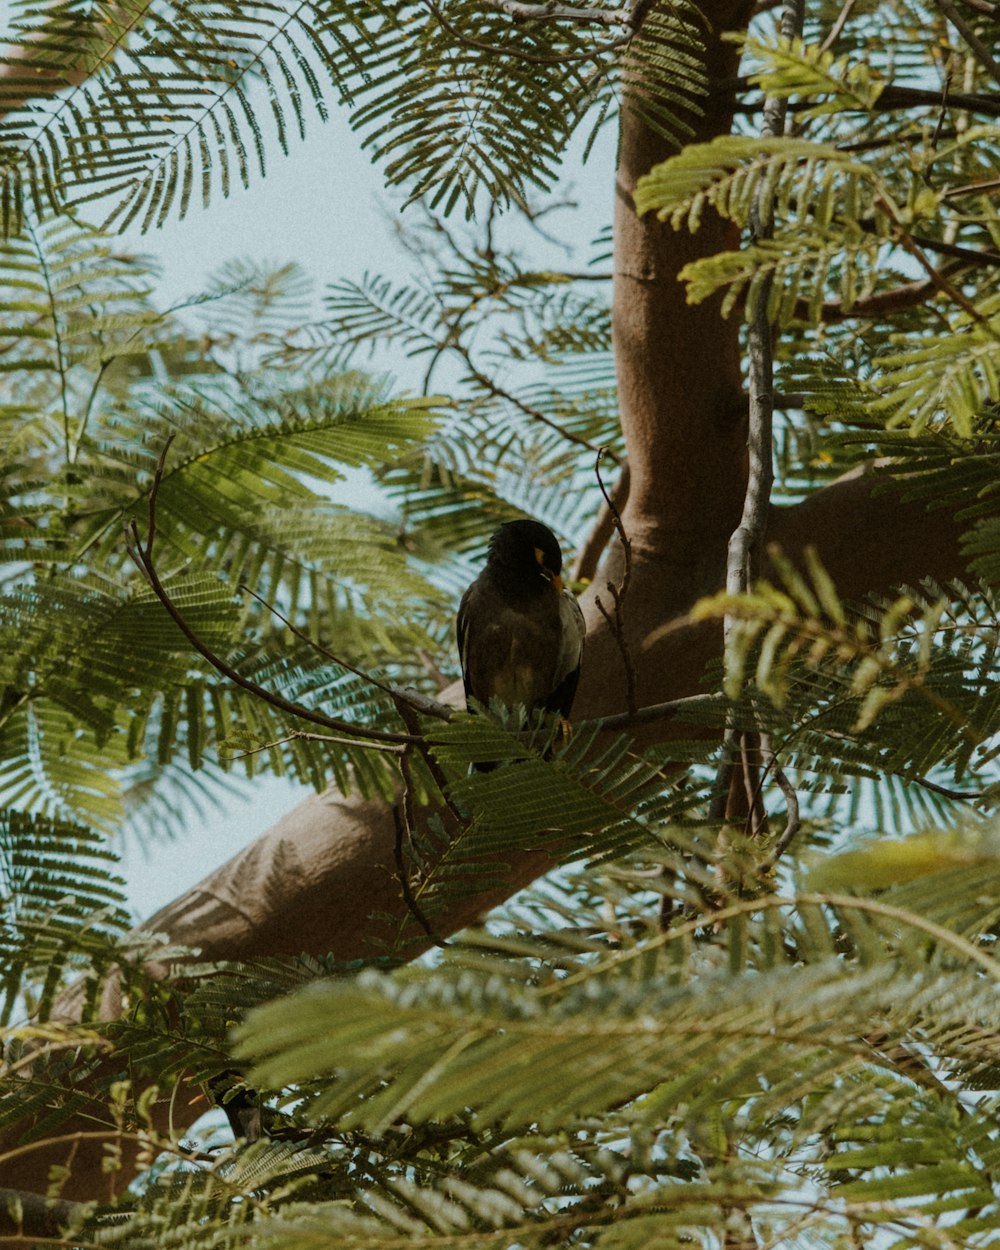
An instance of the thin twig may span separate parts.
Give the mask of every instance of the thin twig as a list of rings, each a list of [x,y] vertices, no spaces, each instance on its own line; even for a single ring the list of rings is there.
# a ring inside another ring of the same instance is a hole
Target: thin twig
[[[238,761],[293,741],[303,740],[320,742],[338,745],[356,745],[356,739],[334,735],[328,735],[295,730],[280,738],[234,754],[219,757],[227,761]],[[405,744],[378,743],[372,742],[367,744],[366,749],[399,755],[405,748]]]
[[[773,342],[768,310],[773,274],[763,273],[754,313],[748,328],[748,474],[741,518],[728,543],[726,589],[730,597],[746,593],[760,573],[773,478]],[[715,780],[709,814],[713,820],[724,819],[732,787],[735,761],[739,753],[744,773],[748,766],[746,735],[738,733],[734,711],[728,712],[722,754]],[[750,211],[750,245],[773,237],[773,202],[765,199],[764,189],[759,187]],[[779,96],[765,97],[761,133],[764,138],[779,137],[786,132],[787,100]],[[803,0],[784,0],[780,26],[781,37],[789,40],[801,34],[803,22]],[[727,653],[733,648],[738,622],[733,614],[727,613],[724,622],[724,646]]]
[[[413,735],[414,744],[419,751],[439,791],[448,810],[458,827],[462,827],[467,823],[465,817],[454,805],[449,795],[449,781],[426,741],[420,734],[420,727],[414,707],[407,692],[401,692],[394,696],[397,710],[407,729]]]
[[[944,200],[951,199],[970,194],[984,193],[1000,189],[1000,178],[995,178],[972,183],[966,184],[946,190],[940,194]]]
[[[929,278],[940,291],[957,304],[975,321],[984,326],[995,336],[991,323],[959,289],[954,286],[930,261],[924,252],[911,236],[903,234],[899,241],[902,247],[914,257],[927,273]]]
[[[409,753],[412,748],[408,747],[400,756],[400,770],[403,783],[403,794],[399,803],[392,806],[395,829],[394,854],[397,876],[405,905],[432,943],[439,948],[445,948],[448,944],[432,927],[417,901],[409,881],[405,859],[405,843],[412,840],[412,775],[409,770]]]
[[[890,83],[885,86],[878,99],[869,106],[847,107],[844,112],[889,112],[925,105],[940,107],[941,93],[937,90],[899,85]],[[949,107],[954,110],[967,111],[995,117],[1000,116],[1000,98],[995,94],[961,93],[949,93]],[[735,112],[741,115],[756,114],[761,110],[762,100],[758,99],[746,99],[735,107]],[[739,91],[748,89],[750,83],[745,79],[728,79],[719,84],[719,90]],[[813,108],[812,100],[792,101],[790,110],[793,114]],[[846,151],[862,150],[871,144],[856,143],[839,145],[839,150]],[[914,136],[912,141],[922,141],[923,134]],[[894,135],[890,142],[898,142]],[[879,145],[887,140],[878,140]]]
[[[768,829],[768,814],[763,802],[763,789],[762,772],[758,759],[751,759],[751,752],[762,755],[765,733],[744,733],[740,735],[739,750],[747,809],[744,827],[747,836],[754,839],[766,833]]]
[[[380,679],[364,670],[358,668],[336,655],[295,625],[272,604],[247,585],[241,583],[238,588],[251,596],[267,609],[297,637],[333,663],[388,694],[392,694],[392,688]]]
[[[821,54],[829,50],[840,36],[853,10],[856,0],[845,0],[840,13],[821,44],[819,50]]]
[[[394,686],[389,689],[393,699],[401,699],[411,708],[418,713],[436,718],[447,722],[453,719],[457,709],[447,704],[442,703],[410,687],[400,687]]]
[[[452,684],[452,679],[446,676],[431,653],[423,648],[418,648],[416,654],[426,674],[434,683],[439,694]]]
[[[469,369],[472,379],[492,396],[510,403],[526,416],[552,429],[568,441],[598,454],[602,454],[616,464],[620,463],[618,455],[609,448],[600,446],[562,426],[540,410],[528,404],[513,393],[507,390],[479,370],[475,365],[467,349],[456,342],[454,349]]]
[[[370,673],[353,665],[330,651],[295,625],[273,605],[245,584],[240,584],[239,588],[249,594],[264,606],[295,635],[329,660],[389,695],[394,701],[403,700],[419,712],[447,721],[453,717],[454,709],[412,689],[393,686]],[[421,653],[422,660],[425,653]]]
[[[966,261],[972,264],[1000,267],[1000,252],[985,250],[979,250],[955,244],[914,233],[909,237],[917,244],[926,250],[934,251],[942,255]]]
[[[622,547],[624,564],[621,580],[617,586],[609,580],[606,585],[614,603],[613,616],[605,608],[599,596],[595,598],[595,604],[612,631],[622,657],[626,680],[626,705],[629,716],[637,713],[637,678],[635,664],[628,644],[624,622],[624,606],[630,583],[632,566],[632,554],[631,543],[626,532],[619,509],[604,484],[600,468],[601,459],[607,449],[602,447],[598,450],[595,466],[595,474],[606,505],[610,513]]]
[[[799,832],[801,827],[800,808],[797,793],[778,762],[777,757],[772,748],[771,734],[761,734],[760,741],[761,753],[765,763],[765,771],[771,770],[786,800],[787,817],[785,827],[771,851],[760,866],[762,872],[769,872],[773,869]]]
[[[633,712],[620,713],[598,719],[594,723],[605,731],[623,729],[671,718],[688,710],[692,710],[705,705],[710,706],[724,702],[725,696],[720,692],[686,696],[673,700],[645,706]]]
[[[615,529],[613,515],[610,508],[603,503],[590,533],[578,553],[571,575],[572,582],[592,581],[596,574],[602,556]],[[619,512],[626,506],[630,489],[630,471],[627,459],[623,459],[620,463],[619,477],[611,492],[612,499]]]
[[[484,0],[487,7],[511,17],[515,22],[541,21],[546,22],[566,22],[571,24],[586,25],[600,24],[608,27],[631,28],[630,16],[619,11],[588,8],[575,8],[552,3],[530,4],[515,0]]]
[[[944,74],[942,85],[940,106],[936,123],[930,141],[930,149],[936,153],[944,128],[948,105],[948,99],[952,81],[952,75],[950,67]],[[924,172],[924,181],[930,185],[929,170]]]
[[[875,208],[889,219],[900,232],[895,241],[916,259],[936,288],[958,305],[975,321],[984,326],[992,336],[997,337],[991,323],[943,273],[932,264],[923,250],[925,247],[955,258],[976,263],[1000,264],[1000,253],[981,252],[927,238],[921,235],[909,233],[892,204],[883,198],[875,201]],[[874,230],[874,224],[862,223],[862,228]]]
[[[213,668],[238,686],[285,713],[360,740],[368,739],[373,742],[404,744],[413,741],[410,735],[361,726],[329,716],[291,701],[262,687],[245,677],[208,647],[189,624],[160,581],[153,559],[153,546],[156,533],[156,512],[158,491],[162,480],[167,454],[172,440],[168,438],[159,458],[149,498],[149,518],[146,544],[141,541],[137,525],[134,519],[125,524],[125,540],[128,553],[173,621],[195,649]]]
[[[937,6],[958,32],[980,65],[987,70],[996,82],[1000,85],[1000,65],[989,50],[955,8],[949,0],[936,0]]]
[[[960,802],[975,802],[980,801],[988,797],[988,792],[983,790],[969,791],[958,790],[943,786],[922,776],[897,772],[892,774],[950,800]]]

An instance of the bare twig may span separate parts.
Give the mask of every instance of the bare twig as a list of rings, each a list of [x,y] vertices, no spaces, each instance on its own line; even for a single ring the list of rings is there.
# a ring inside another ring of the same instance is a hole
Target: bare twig
[[[456,343],[454,349],[466,365],[473,380],[493,397],[508,402],[529,418],[542,424],[553,430],[570,442],[604,456],[615,464],[619,464],[619,457],[609,448],[601,447],[584,437],[565,428],[537,408],[528,404],[516,395],[502,387],[477,368],[466,348]]]
[[[356,745],[356,739],[334,735],[317,734],[306,731],[293,731],[277,739],[229,756],[221,757],[229,761],[241,760],[290,742],[303,740],[320,742],[337,745]],[[399,755],[405,748],[405,744],[378,743],[372,742],[367,744],[366,749]]]
[[[773,869],[799,832],[801,825],[799,801],[797,793],[778,762],[777,757],[772,747],[770,734],[761,734],[760,741],[761,753],[765,763],[765,769],[772,772],[785,798],[787,814],[785,827],[770,853],[760,865],[761,871],[768,872]]]
[[[194,648],[213,668],[238,686],[287,714],[362,741],[402,744],[412,742],[411,735],[371,728],[335,718],[293,702],[264,688],[245,677],[208,647],[189,624],[160,581],[153,559],[153,548],[156,532],[156,514],[157,498],[171,441],[168,439],[160,455],[150,493],[148,507],[149,518],[146,542],[142,544],[136,522],[132,520],[126,526],[126,546],[128,553],[169,615]]]
[[[603,503],[590,533],[579,552],[570,577],[574,582],[585,581],[592,581],[596,574],[601,557],[612,535],[615,531],[614,519],[611,508]],[[620,513],[626,505],[630,488],[630,472],[627,460],[621,460],[618,479],[611,491],[611,498]]]
[[[413,818],[413,780],[410,768],[410,752],[413,747],[407,747],[400,756],[400,769],[403,785],[403,792],[400,802],[392,806],[395,829],[394,856],[397,876],[405,905],[431,942],[439,948],[445,948],[448,944],[432,927],[416,899],[409,881],[405,858],[405,843],[412,840]]]
[[[410,687],[402,687],[392,686],[390,692],[394,699],[401,700],[416,712],[421,714],[430,716],[447,722],[453,718],[456,712],[456,708],[433,699]]]
[[[853,10],[856,0],[846,0],[837,18],[819,47],[820,53],[828,51],[836,42],[847,23]]]
[[[945,129],[945,121],[947,113],[948,99],[952,83],[952,75],[950,67],[945,73],[942,84],[940,106],[933,133],[930,140],[930,148],[936,152],[943,133]],[[923,176],[926,183],[930,186],[929,171],[925,171]]]
[[[945,190],[942,194],[942,199],[950,199],[972,194],[981,194],[1000,189],[1000,178],[994,178],[967,184]]]
[[[452,680],[444,674],[431,653],[420,647],[417,651],[417,656],[426,674],[430,677],[439,693],[452,684]]]
[[[640,708],[633,712],[621,713],[601,718],[596,722],[602,730],[618,730],[671,718],[686,711],[694,710],[701,706],[718,704],[724,701],[724,696],[719,692],[700,695],[692,695]]]
[[[899,240],[901,246],[914,257],[927,273],[930,280],[941,292],[958,305],[975,321],[994,333],[991,323],[959,289],[945,277],[943,273],[932,264],[920,246],[914,241],[913,237],[904,233]]]
[[[904,133],[884,134],[879,137],[836,145],[838,151],[847,153],[876,151],[883,148],[890,148],[894,150],[904,150],[909,146],[915,146],[926,142],[926,129]],[[953,140],[958,136],[958,130],[954,127],[947,127],[938,134],[938,140]]]
[[[939,108],[942,94],[937,90],[899,85],[890,83],[885,86],[877,101],[869,106],[870,111],[880,113],[927,105]],[[989,116],[1000,116],[1000,99],[997,95],[951,92],[949,96],[949,107],[954,110],[962,110]],[[745,100],[736,106],[735,112],[742,115],[755,114],[761,110],[762,102],[759,98]],[[745,79],[731,79],[719,84],[719,90],[746,90],[749,85]],[[814,107],[810,100],[792,101],[789,111],[794,114]],[[862,150],[872,144],[857,143],[840,145],[842,151]],[[859,104],[855,110],[844,111],[868,111]],[[893,135],[891,142],[897,142],[897,137]],[[886,141],[878,140],[878,145]],[[922,135],[914,138],[924,139]]]
[[[983,800],[988,796],[988,792],[983,790],[969,791],[958,790],[943,786],[922,776],[902,773],[894,773],[892,774],[950,800],[958,802],[975,802]]]
[[[402,688],[388,683],[336,655],[296,626],[275,607],[245,584],[241,584],[239,588],[249,594],[264,606],[294,634],[332,662],[386,693],[396,701],[402,700],[420,713],[447,721],[453,717],[454,709],[408,687]],[[420,657],[425,666],[430,658],[425,652],[421,652]],[[442,677],[440,689],[452,683]]]
[[[748,475],[741,519],[728,544],[726,590],[731,597],[745,593],[760,574],[773,479],[773,342],[768,307],[773,275],[764,273],[748,329],[748,388],[749,392],[748,451]],[[749,767],[747,734],[738,733],[734,711],[727,716],[722,758],[715,779],[710,808],[711,819],[724,819],[733,786],[735,759],[739,756],[744,776]],[[773,205],[765,205],[763,189],[758,189],[750,214],[750,244],[769,239],[773,234]],[[786,131],[787,100],[779,96],[767,96],[764,103],[761,133],[764,137],[780,137]],[[804,0],[784,0],[780,27],[782,36],[789,40],[802,33]],[[727,652],[733,647],[737,625],[736,617],[727,613],[724,623],[724,645]]]
[[[412,692],[402,691],[394,695],[397,710],[406,727],[413,737],[413,744],[419,751],[452,817],[461,828],[467,821],[450,800],[448,780],[426,741],[420,734],[420,726],[416,716],[419,708],[414,706],[410,696]],[[450,719],[451,709],[446,709],[450,715],[444,719]]]
[[[1000,252],[970,248],[914,233],[909,237],[923,249],[933,251],[939,254],[963,260],[975,265],[982,265],[1000,267]]]
[[[759,765],[763,756],[763,747],[764,733],[742,733],[739,742],[739,754],[747,809],[744,824],[745,834],[751,838],[757,838],[768,833],[768,815],[763,800],[763,778],[764,772]]]
[[[637,712],[637,679],[634,661],[629,648],[624,625],[624,606],[631,578],[632,560],[631,543],[625,530],[620,511],[608,491],[601,476],[600,463],[607,450],[603,447],[598,450],[595,466],[595,472],[600,489],[622,546],[624,565],[621,580],[617,586],[609,580],[606,585],[614,604],[613,615],[606,610],[599,596],[595,598],[595,604],[612,631],[621,654],[626,675],[626,707],[630,716]]]
[[[392,694],[392,688],[380,679],[364,670],[358,668],[336,655],[296,626],[273,605],[245,584],[240,584],[238,588],[251,596],[265,607],[297,637],[333,663],[388,694]]]
[[[936,0],[937,6],[958,32],[980,65],[987,70],[996,82],[1000,85],[1000,64],[949,0]]]

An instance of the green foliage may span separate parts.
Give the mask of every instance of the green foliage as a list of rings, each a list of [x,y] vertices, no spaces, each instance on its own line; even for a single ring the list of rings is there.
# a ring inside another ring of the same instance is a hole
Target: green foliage
[[[85,1117],[114,1173],[132,1144],[145,1164],[140,1183],[113,1207],[83,1210],[67,1244],[116,1246],[444,1247],[973,1247],[996,1242],[1000,1057],[996,755],[1000,753],[998,453],[997,130],[989,63],[912,0],[812,6],[802,39],[775,37],[764,12],[744,41],[738,105],[752,115],[762,92],[791,102],[788,133],[686,142],[706,89],[700,13],[684,4],[524,6],[510,0],[61,3],[20,5],[14,27],[32,67],[0,82],[0,177],[0,933],[4,1049],[0,1126],[27,1150]],[[554,526],[570,564],[601,502],[593,470],[599,448],[622,460],[606,273],[573,267],[547,236],[552,189],[574,134],[589,143],[620,102],[678,150],[639,181],[637,204],[675,229],[695,230],[713,212],[746,231],[756,213],[775,214],[775,235],[688,265],[688,296],[752,316],[764,294],[776,337],[779,489],[793,499],[874,460],[891,501],[944,508],[966,527],[967,584],[906,586],[886,602],[846,603],[817,560],[798,570],[772,552],[770,578],[745,595],[703,598],[684,623],[729,622],[725,667],[674,715],[669,745],[638,746],[638,731],[482,709],[445,720],[398,711],[392,686],[431,696],[454,670],[454,601],[496,523],[530,512]],[[397,826],[385,856],[401,900],[363,961],[308,956],[207,966],[129,927],[111,837],[126,828],[142,839],[184,829],[189,813],[261,772],[390,799]],[[327,273],[321,317],[298,268],[230,261],[183,308],[160,308],[154,273],[79,212],[98,201],[110,225],[149,229],[268,173],[273,155],[339,102],[409,209],[399,230],[403,259],[357,282]],[[171,1130],[171,1113],[225,1074],[260,1105],[265,1139],[236,1146]],[[557,872],[421,962],[441,914],[499,891],[526,848]],[[767,819],[717,818],[722,730],[757,748],[741,780]],[[150,553],[175,617],[128,559],[123,527]],[[995,43],[996,19],[981,4],[961,11],[983,48]],[[524,210],[516,247],[501,209]],[[417,727],[418,742],[372,741]],[[59,1022],[74,995],[82,1024]]]
[[[2,1019],[5,1025],[25,995],[33,1011],[45,1018],[67,968],[86,966],[87,958],[107,967],[116,952],[114,938],[125,928],[123,881],[113,873],[115,857],[102,838],[83,827],[63,825],[15,810],[0,811],[0,956],[4,967],[3,982]]]
[[[290,7],[266,0],[249,7],[234,0],[104,3],[83,6],[62,0],[55,5],[25,4],[12,33],[53,81],[67,89],[55,98],[24,98],[24,79],[13,75],[4,84],[2,232],[19,233],[27,204],[37,213],[110,197],[109,224],[149,229],[266,174],[272,144],[286,152],[313,114],[326,121],[333,99],[344,105],[390,181],[448,211],[460,204],[468,213],[485,197],[523,204],[534,189],[551,186],[569,138],[586,117],[606,112],[623,73],[627,92],[661,128],[674,134],[687,129],[677,113],[690,113],[705,90],[696,13],[685,4],[668,5],[651,15],[634,39],[626,15],[612,6],[600,6],[612,25],[537,20],[514,24],[500,11],[465,0],[441,8],[411,0],[305,0]]]
[[[263,1086],[310,1089],[302,1109],[309,1123],[374,1135],[469,1124],[480,1147],[501,1140],[470,1167],[444,1167],[423,1202],[410,1211],[412,1236],[450,1247],[464,1228],[502,1229],[531,1245],[543,1245],[555,1227],[588,1238],[613,1228],[613,1244],[688,1244],[700,1226],[717,1227],[726,1206],[778,1234],[808,1217],[817,1238],[835,1237],[847,1221],[863,1236],[893,1224],[900,1246],[934,1213],[980,1205],[985,1228],[994,1216],[994,1154],[983,1121],[958,1108],[937,1072],[988,1073],[996,1062],[996,961],[972,941],[1000,916],[993,831],[985,838],[974,832],[964,867],[946,867],[962,847],[954,838],[924,841],[922,876],[874,896],[814,893],[729,901],[663,933],[647,922],[633,894],[608,926],[608,903],[576,915],[595,927],[478,938],[451,951],[438,969],[321,982],[255,1012],[240,1032],[239,1048]],[[362,1203],[384,1226],[340,1222],[329,1208],[294,1209],[278,1218],[271,1234],[294,1246],[310,1236],[388,1238],[400,1219],[381,1177],[363,1191]],[[618,1199],[595,1210],[583,1201],[595,1187]],[[795,1195],[782,1186],[782,1173],[810,1179]],[[500,1192],[517,1196],[515,1205],[488,1200]]]
[[[972,437],[980,414],[998,399],[997,304],[994,287],[996,203],[970,199],[996,159],[1000,127],[966,117],[944,144],[933,134],[908,133],[883,115],[890,92],[879,65],[850,53],[839,56],[798,40],[747,40],[746,52],[762,64],[750,77],[771,95],[795,100],[795,128],[780,139],[733,135],[687,147],[640,179],[635,199],[641,212],[655,211],[675,228],[696,229],[707,207],[746,227],[755,208],[775,218],[774,237],[689,263],[682,273],[692,303],[724,291],[723,311],[740,310],[750,321],[766,291],[768,320],[790,333],[785,344],[790,360],[819,349],[836,356],[842,349],[829,325],[870,318],[861,342],[853,339],[847,351],[864,350],[872,394],[866,416],[917,431],[949,421],[961,437]]]

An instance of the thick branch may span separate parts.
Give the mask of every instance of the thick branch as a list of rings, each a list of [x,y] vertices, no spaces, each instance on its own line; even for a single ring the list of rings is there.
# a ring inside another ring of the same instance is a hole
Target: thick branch
[[[925,88],[917,88],[890,83],[886,85],[878,99],[870,108],[876,112],[887,112],[924,106],[940,109],[942,102],[941,91]],[[948,110],[968,111],[986,116],[1000,116],[1000,99],[994,94],[989,95],[959,92],[949,92],[945,103]],[[735,110],[742,114],[755,114],[762,108],[762,101],[758,97],[742,100]],[[718,90],[723,91],[736,91],[745,89],[749,84],[747,79],[726,79],[718,81]],[[812,101],[802,101],[791,104],[792,112],[800,112],[812,107]],[[862,145],[844,145],[844,150],[856,150]]]
[[[80,1223],[89,1209],[85,1205],[64,1200],[47,1198],[44,1194],[0,1187],[0,1238],[7,1240],[33,1240],[39,1238],[61,1238],[69,1228]]]
[[[153,916],[147,927],[167,933],[174,942],[199,947],[205,959],[246,959],[306,950],[348,960],[379,954],[407,915],[394,864],[396,829],[388,803],[328,793],[307,799],[253,844]],[[811,542],[845,598],[932,576],[942,581],[963,573],[958,527],[945,512],[928,513],[920,503],[901,502],[892,491],[876,491],[877,474],[856,473],[846,476],[795,507],[772,509],[768,533],[793,559]],[[679,709],[652,706],[703,694],[705,664],[721,655],[721,631],[712,625],[663,627],[683,616],[691,604],[690,586],[657,551],[635,551],[627,619],[630,645],[636,661],[641,710],[627,721],[638,743],[692,735],[692,725]],[[575,714],[582,719],[625,713],[618,648],[611,632],[594,607],[592,589],[583,599],[590,629]],[[465,926],[551,866],[547,856],[534,850],[509,854],[506,883],[488,893],[470,895],[434,918],[435,929],[443,938]],[[73,1178],[62,1196],[86,1198],[104,1192],[110,1179],[100,1176],[100,1150],[84,1141],[74,1149]],[[21,1156],[5,1166],[4,1182],[31,1190],[44,1189],[49,1166],[71,1153],[65,1149]],[[724,583],[725,536],[713,551],[706,550],[705,579],[714,590]],[[183,1128],[199,1111],[183,1097],[174,1101],[173,1124]],[[12,1125],[4,1135],[9,1143],[23,1136],[24,1126]],[[443,697],[461,700],[458,682]],[[607,726],[618,731],[627,726],[617,718]],[[106,1009],[113,1015],[112,994]]]
[[[630,493],[624,521],[636,551],[649,550],[670,563],[691,589],[700,583],[706,550],[728,537],[738,517],[743,494],[745,406],[742,393],[738,323],[720,318],[720,298],[689,307],[676,275],[687,262],[734,247],[738,240],[733,225],[707,213],[696,236],[677,231],[651,214],[638,218],[632,198],[637,179],[673,153],[673,146],[631,111],[622,118],[615,210],[615,265],[613,327],[621,416],[631,471]],[[705,141],[730,129],[734,99],[713,91],[705,104],[705,115],[692,121],[693,142]],[[707,49],[707,70],[712,81],[735,77],[738,53],[733,46],[714,39]],[[706,26],[715,31],[743,26],[750,5],[722,1],[705,10]]]
[[[848,308],[840,302],[824,303],[820,309],[820,320],[825,324],[835,324],[850,320],[883,317],[921,305],[933,297],[938,288],[931,279],[918,280],[876,293],[856,301]],[[801,299],[796,302],[796,315],[804,320],[810,317],[809,301]],[[953,272],[962,266],[957,262],[950,267],[942,266],[941,272]]]
[[[695,598],[724,584],[726,540],[740,515],[745,477],[745,414],[737,324],[720,319],[717,300],[689,308],[676,275],[688,261],[735,245],[731,226],[707,217],[696,237],[635,214],[631,198],[636,179],[672,151],[667,142],[631,113],[623,121],[617,193],[614,326],[622,417],[633,481],[624,520],[634,550],[626,620],[629,646],[635,659],[640,709],[700,693],[706,664],[721,654],[720,629],[710,625],[663,628],[685,615]],[[208,961],[310,951],[348,960],[377,954],[408,916],[394,865],[396,831],[389,803],[328,793],[307,799],[256,842],[156,914],[148,924],[178,943],[197,946]],[[796,508],[772,510],[768,534],[793,557],[812,542],[845,597],[930,575],[943,579],[962,572],[957,530],[951,519],[873,492],[871,477],[856,475],[828,487]],[[620,655],[612,633],[595,608],[593,588],[583,599],[590,630],[575,713],[582,718],[620,715],[624,710]],[[550,867],[545,853],[511,852],[505,882],[488,892],[469,896],[434,916],[435,931],[447,937]],[[128,1174],[102,1179],[100,1147],[81,1139],[64,1196],[91,1196],[127,1182]],[[68,1160],[54,1148],[20,1156],[5,1170],[5,1183],[39,1191],[46,1186],[49,1166]],[[714,97],[694,127],[696,140],[705,140],[729,128],[731,101]],[[643,720],[641,709],[634,720],[638,743],[691,732],[661,713]],[[705,10],[707,28],[717,31],[741,25],[748,6],[715,0]],[[736,51],[717,40],[709,48],[709,70],[715,77],[734,76]],[[177,1129],[194,1118],[199,1108],[177,1098],[173,1123]],[[23,1138],[26,1125],[5,1128],[7,1141]],[[613,556],[606,563],[603,580],[619,577]],[[461,697],[457,682],[442,699]]]

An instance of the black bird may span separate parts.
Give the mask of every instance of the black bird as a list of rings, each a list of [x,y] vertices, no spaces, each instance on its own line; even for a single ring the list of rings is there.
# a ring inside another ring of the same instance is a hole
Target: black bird
[[[224,1111],[234,1136],[237,1140],[244,1139],[249,1143],[255,1142],[265,1135],[263,1111],[257,1092],[249,1087],[239,1073],[231,1069],[227,1069],[207,1083],[214,1103]]]
[[[457,634],[466,697],[487,705],[492,697],[509,707],[522,704],[527,710],[545,710],[569,716],[579,678],[585,633],[584,616],[574,596],[561,585],[562,556],[556,538],[546,526],[533,520],[519,520],[499,526],[490,541],[485,568],[464,593],[457,617]]]

